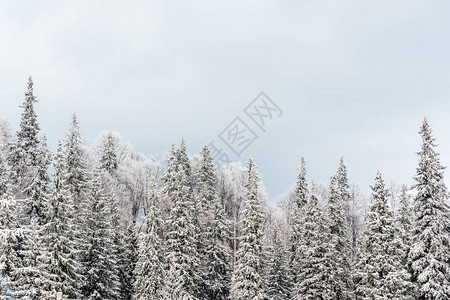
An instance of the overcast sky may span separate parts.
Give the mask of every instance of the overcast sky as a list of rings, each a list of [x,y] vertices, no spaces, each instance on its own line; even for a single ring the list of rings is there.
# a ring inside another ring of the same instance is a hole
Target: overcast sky
[[[417,132],[423,117],[427,116],[437,138],[443,164],[450,165],[450,34],[449,1],[240,1],[0,1],[0,117],[10,120],[15,131],[18,126],[27,77],[33,76],[36,94],[40,101],[36,107],[42,129],[47,133],[52,149],[68,129],[71,114],[77,113],[83,134],[93,140],[102,129],[118,130],[140,153],[161,155],[182,137],[186,137],[189,154],[200,152],[202,145],[213,140],[235,160],[245,160],[250,154],[255,158],[272,200],[295,182],[301,155],[305,156],[309,176],[326,183],[337,168],[340,155],[344,156],[351,180],[360,184],[366,193],[378,167],[388,180],[412,184],[420,141]],[[237,158],[217,136],[238,115],[260,136]],[[281,116],[271,121],[263,133],[242,111],[262,90],[284,111]]]

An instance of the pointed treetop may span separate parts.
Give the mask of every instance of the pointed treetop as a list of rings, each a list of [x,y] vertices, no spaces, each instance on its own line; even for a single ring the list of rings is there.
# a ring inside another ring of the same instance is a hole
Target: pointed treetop
[[[29,76],[27,84],[28,84],[27,91],[25,93],[26,99],[29,99],[33,101],[33,102],[37,102],[37,96],[36,98],[33,94],[33,81],[31,76]]]
[[[337,173],[341,175],[345,174],[345,178],[347,175],[347,169],[345,163],[344,165],[344,161],[343,156],[341,156],[339,165]]]
[[[187,178],[190,179],[191,175],[191,170],[190,161],[187,153],[186,144],[184,138],[182,138],[181,141],[180,146],[176,151],[176,157],[179,163],[179,167],[183,168]]]
[[[254,161],[253,157],[249,156],[247,163],[248,166],[253,165],[254,165]]]
[[[432,133],[432,130],[426,118],[425,117],[420,128],[419,133],[421,135],[423,144],[422,145],[422,151],[428,150],[429,151],[434,154],[438,154],[431,148],[439,146],[437,145],[439,144],[435,143],[435,138]]]
[[[389,189],[386,188],[385,185],[384,179],[382,178],[382,174],[378,169],[375,177],[374,182],[374,184],[370,186],[373,192],[372,195],[374,201],[373,206],[379,208],[377,209],[387,207],[387,202],[390,194]]]
[[[71,131],[79,131],[79,124],[76,114],[73,114],[72,116],[71,127]]]
[[[302,155],[301,160],[300,172],[297,176],[297,178],[295,188],[295,194],[294,211],[298,210],[303,208],[307,201],[307,195],[308,191],[307,190],[306,169],[306,163],[304,158]],[[296,218],[299,218],[299,211],[293,213],[297,215]]]
[[[22,116],[21,118],[20,129],[17,133],[18,143],[26,152],[30,152],[32,148],[34,151],[39,143],[38,134],[40,130],[39,125],[37,121],[37,117],[36,113],[34,109],[34,104],[37,100],[33,93],[33,83],[30,76],[29,79],[24,101],[20,107],[23,108]]]
[[[302,156],[301,159],[301,165],[300,174],[303,174],[304,177],[306,174],[306,162],[304,156]]]
[[[296,189],[300,188],[299,187],[299,185],[305,186],[305,188],[307,184],[306,181],[306,162],[303,156],[302,155],[301,160],[300,171],[297,177],[297,181],[296,185],[297,185]]]
[[[182,150],[186,151],[186,143],[184,138],[181,138],[180,149],[184,149]]]
[[[260,179],[258,173],[256,165],[254,162],[254,159],[251,157],[249,157],[249,158],[246,165],[247,166],[247,170],[250,180],[250,177],[256,181],[258,181]]]

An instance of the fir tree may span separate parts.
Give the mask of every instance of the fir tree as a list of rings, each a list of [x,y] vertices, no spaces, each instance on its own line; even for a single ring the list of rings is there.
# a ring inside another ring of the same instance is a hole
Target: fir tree
[[[87,243],[82,253],[82,266],[84,279],[82,290],[84,297],[88,299],[118,299],[119,295],[119,280],[115,267],[116,261],[114,260],[112,234],[110,228],[110,218],[105,200],[105,195],[101,185],[100,171],[96,170],[91,183],[90,193],[88,197],[87,206],[84,210],[84,222],[85,226],[84,230]]]
[[[6,195],[7,192],[13,192],[11,191],[12,185],[11,187],[10,169],[7,163],[7,162],[6,158],[3,152],[0,152],[0,196]]]
[[[296,300],[305,299],[336,299],[336,295],[334,289],[330,276],[330,254],[329,247],[330,235],[326,217],[322,211],[313,185],[309,200],[305,208],[306,212],[304,219],[303,226],[299,240],[299,245],[296,251],[299,259],[298,266],[298,271],[292,298]]]
[[[73,235],[70,239],[75,243],[73,245],[77,254],[75,258],[78,265],[83,267],[82,254],[89,246],[89,237],[85,233],[85,224],[84,223],[89,190],[88,184],[91,176],[85,161],[86,154],[82,147],[82,144],[79,125],[76,115],[73,115],[69,131],[66,136],[64,146],[65,162],[64,160],[65,172],[65,184],[70,194],[70,202],[73,206],[72,211],[73,215],[72,218],[74,222]],[[77,281],[78,290],[81,290],[82,280]],[[82,270],[77,272],[82,272]]]
[[[28,190],[35,190],[37,185],[29,181],[36,179],[40,151],[38,139],[35,135],[39,130],[33,108],[34,98],[32,94],[32,83],[30,78],[29,87],[24,104],[24,111],[21,124],[21,129],[18,133],[18,142],[11,147],[9,161],[12,165],[10,169],[7,165],[5,157],[0,153],[0,187],[1,239],[0,259],[2,276],[2,283],[1,290],[6,293],[2,297],[9,294],[21,299],[43,299],[47,296],[41,289],[41,278],[44,274],[41,270],[43,262],[42,249],[40,234],[40,226],[36,223],[42,221],[36,215],[32,216],[33,206],[32,197],[27,198],[26,205],[29,215],[25,216],[26,223],[20,228],[18,217],[22,217],[18,213],[24,205],[19,206],[19,201],[15,201],[12,194],[13,184],[16,186],[16,190],[21,190],[20,197],[25,195],[25,187],[21,184],[29,183]],[[31,157],[33,157],[34,168],[31,168]]]
[[[298,173],[295,189],[295,197],[292,206],[291,230],[290,243],[290,267],[292,274],[293,281],[296,282],[296,278],[295,274],[300,273],[300,259],[296,250],[299,246],[301,242],[299,237],[302,235],[303,225],[303,221],[305,212],[304,210],[307,203],[308,191],[306,176],[306,164],[304,159],[302,156],[301,163],[301,169],[299,175]]]
[[[201,159],[199,163],[197,178],[197,191],[196,196],[199,209],[201,216],[202,222],[207,227],[212,218],[213,208],[215,205],[215,200],[217,196],[215,168],[208,147],[204,146],[201,153]]]
[[[118,299],[130,299],[132,295],[128,285],[129,278],[127,278],[125,257],[126,251],[125,236],[122,229],[122,222],[121,217],[119,213],[117,200],[115,194],[111,192],[112,188],[105,187],[106,193],[107,207],[109,211],[108,214],[110,217],[110,222],[109,222],[111,234],[112,242],[112,251],[111,255],[115,263],[112,267],[119,278],[119,281],[115,287],[112,288],[119,290],[120,296]]]
[[[54,173],[47,215],[48,222],[43,226],[44,241],[46,248],[46,252],[49,254],[48,263],[46,270],[49,276],[48,281],[46,284],[50,291],[58,291],[71,298],[80,298],[78,284],[81,280],[79,273],[80,266],[76,258],[76,252],[73,239],[74,235],[73,206],[72,199],[67,182],[68,177],[66,172],[65,159],[61,143],[59,142],[54,164],[55,173]]]
[[[186,176],[189,180],[189,182],[190,182],[192,178],[192,172],[188,155],[187,154],[186,144],[184,139],[182,139],[181,142],[179,149],[176,152],[177,161],[182,165]]]
[[[48,263],[48,253],[44,244],[43,227],[49,219],[46,213],[48,208],[49,190],[49,183],[50,179],[47,170],[51,160],[51,154],[47,147],[45,135],[42,140],[36,146],[28,156],[33,158],[26,173],[27,181],[27,187],[20,187],[20,182],[15,182],[19,189],[19,195],[26,198],[20,200],[20,206],[19,224],[21,227],[21,233],[17,245],[17,251],[20,262],[20,266],[14,270],[14,295],[21,299],[49,299],[51,296],[51,291],[43,288],[51,281],[51,274],[49,274],[47,269]]]
[[[76,115],[73,115],[70,129],[65,142],[65,149],[66,159],[65,163],[67,175],[67,185],[68,185],[74,201],[75,213],[78,213],[78,208],[86,195],[87,185],[89,178],[87,167],[85,160],[85,154],[82,148],[81,138],[79,124]]]
[[[44,135],[39,145],[36,159],[38,165],[34,168],[31,182],[25,190],[28,196],[25,202],[25,209],[26,215],[30,218],[36,218],[38,226],[47,223],[47,217],[45,214],[48,205],[47,201],[50,190],[50,178],[48,172],[48,168],[51,163],[52,157],[52,152],[48,149],[46,136]]]
[[[167,225],[167,236],[166,240],[167,246],[168,273],[166,286],[172,291],[171,297],[174,299],[198,299],[200,292],[201,279],[200,266],[200,262],[198,250],[198,232],[196,226],[197,208],[192,197],[192,188],[189,176],[190,172],[190,168],[186,153],[182,142],[182,148],[175,150],[173,148],[169,157],[167,170],[163,178],[164,183],[163,192],[171,201],[172,207]]]
[[[133,299],[138,300],[157,300],[166,299],[164,296],[171,297],[171,292],[177,291],[170,291],[165,295],[166,288],[165,283],[166,273],[164,251],[161,236],[163,222],[160,214],[157,191],[153,190],[149,199],[147,215],[145,218],[145,228],[141,236],[139,245],[138,258],[135,271],[135,280],[134,285],[135,295]]]
[[[281,239],[279,225],[277,224],[272,232],[271,243],[267,250],[268,263],[266,267],[267,271],[266,280],[266,287],[268,299],[275,300],[280,300],[289,299],[291,294],[292,284],[288,262],[288,252]]]
[[[373,203],[370,210],[366,224],[366,230],[359,259],[357,266],[356,277],[357,282],[356,291],[358,298],[363,299],[414,299],[411,295],[412,286],[408,280],[408,276],[401,262],[402,247],[401,240],[395,235],[396,231],[394,223],[393,213],[388,206],[387,202],[389,197],[389,192],[386,188],[380,172],[378,170],[372,189]]]
[[[47,146],[47,141],[45,135],[44,135],[33,155],[35,160],[35,165],[28,169],[27,176],[28,184],[24,187],[20,188],[19,197],[21,197],[21,214],[19,221],[21,225],[28,225],[32,222],[36,223],[39,227],[47,222],[45,212],[47,209],[47,202],[49,193],[50,179],[48,172],[48,167],[51,162],[52,155]]]
[[[344,163],[343,158],[344,157],[341,157],[339,167],[336,175],[337,177],[337,190],[340,198],[344,207],[344,212],[346,213],[346,217],[348,220],[349,216],[349,206],[350,196],[348,180],[347,173],[347,169]]]
[[[349,259],[351,255],[350,236],[347,219],[346,202],[348,199],[342,194],[346,192],[345,185],[345,179],[341,181],[342,187],[339,183],[339,177],[335,175],[331,177],[331,182],[329,190],[329,197],[326,209],[327,217],[329,221],[330,237],[330,245],[331,257],[333,257],[331,271],[330,275],[334,283],[335,295],[335,299],[350,299],[350,283],[351,273]],[[341,162],[341,166],[343,166],[342,161]]]
[[[225,217],[225,213],[222,202],[218,195],[216,187],[216,180],[215,169],[209,149],[205,146],[202,151],[201,156],[200,166],[198,174],[198,191],[197,195],[199,207],[198,211],[202,212],[202,223],[203,235],[201,239],[202,245],[203,263],[205,271],[204,280],[204,295],[205,299],[224,299],[228,296],[231,282],[231,256],[227,244],[230,234],[229,229],[229,225]]]
[[[125,243],[124,264],[125,268],[122,280],[122,293],[124,300],[132,300],[134,295],[135,273],[136,266],[138,258],[138,242],[136,234],[135,225],[132,221],[128,228],[125,237]]]
[[[2,153],[0,153],[0,299],[4,300],[11,299],[13,295],[14,277],[14,271],[19,265],[19,260],[17,250],[18,236],[20,232],[18,225],[16,213],[16,202],[12,195],[10,181],[7,175],[8,169]]]
[[[397,236],[400,238],[403,245],[403,251],[402,260],[403,264],[406,264],[407,258],[409,251],[411,242],[412,216],[413,212],[411,206],[410,197],[407,193],[408,188],[404,184],[401,189],[400,200],[400,207],[397,214],[396,218],[396,222]]]
[[[113,135],[111,131],[109,131],[104,142],[100,160],[100,164],[101,168],[105,170],[111,174],[117,170],[118,166],[118,160],[116,152],[115,140]]]
[[[236,254],[236,263],[233,275],[231,293],[232,299],[241,300],[259,300],[266,299],[264,283],[262,259],[263,255],[262,243],[263,235],[263,225],[262,204],[258,194],[258,188],[259,178],[254,161],[251,157],[247,163],[247,173],[248,177],[246,185],[246,195],[243,213],[244,217],[241,224],[241,234],[239,238],[239,248]]]
[[[31,219],[31,224],[21,229],[22,234],[20,236],[18,243],[20,246],[17,252],[20,259],[19,267],[15,268],[13,273],[14,281],[14,296],[19,299],[28,300],[36,300],[51,299],[51,291],[42,289],[47,285],[50,276],[46,273],[47,259],[46,261],[47,254],[43,247],[42,240],[41,227],[37,224],[35,219]]]
[[[37,101],[37,100],[33,93],[33,82],[30,76],[28,80],[28,85],[27,90],[25,93],[25,99],[21,107],[23,111],[20,124],[20,130],[16,133],[17,141],[11,145],[9,160],[11,167],[11,173],[13,182],[18,188],[21,193],[23,189],[29,185],[30,181],[29,175],[30,169],[39,165],[38,150],[40,141],[39,138],[40,127],[37,121],[37,116],[34,109],[34,105]]]
[[[412,281],[417,285],[418,291],[417,299],[450,299],[450,241],[449,208],[445,201],[448,197],[447,189],[444,183],[443,172],[444,168],[441,164],[438,154],[435,149],[436,145],[431,128],[425,118],[419,132],[422,138],[422,147],[418,153],[419,159],[419,164],[415,178],[417,194],[414,199],[413,209],[415,214],[412,227],[411,246],[408,258],[408,266],[412,277]]]

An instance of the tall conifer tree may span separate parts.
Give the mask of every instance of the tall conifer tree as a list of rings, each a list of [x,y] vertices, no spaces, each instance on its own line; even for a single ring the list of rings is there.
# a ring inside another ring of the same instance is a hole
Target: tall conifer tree
[[[198,173],[198,180],[197,203],[199,205],[200,219],[202,228],[201,247],[203,258],[204,280],[204,297],[207,299],[224,299],[228,296],[231,283],[231,255],[227,243],[230,236],[229,225],[225,217],[225,213],[222,202],[218,194],[216,186],[216,178],[215,169],[209,149],[205,146],[202,151],[201,156],[200,167]]]
[[[78,264],[74,242],[74,233],[73,206],[72,199],[67,182],[68,177],[66,172],[65,159],[61,143],[59,141],[54,164],[55,172],[53,176],[53,181],[46,214],[47,218],[47,222],[43,227],[43,235],[44,243],[48,257],[45,268],[48,275],[47,281],[45,287],[54,292],[61,292],[66,296],[73,298],[80,298],[79,283],[82,279],[79,274],[81,266]]]
[[[172,203],[172,207],[167,225],[167,234],[166,238],[167,248],[168,273],[166,286],[170,288],[173,299],[199,299],[201,291],[201,281],[200,262],[198,250],[198,241],[197,214],[195,202],[192,196],[192,188],[190,174],[190,167],[183,141],[181,147],[175,151],[173,148],[169,157],[167,169],[163,178],[164,184],[163,192]]]
[[[263,225],[262,204],[258,192],[259,178],[254,161],[251,157],[247,163],[247,172],[246,195],[243,213],[243,219],[241,223],[241,234],[239,238],[239,248],[236,254],[237,259],[233,275],[231,294],[233,299],[240,300],[245,300],[249,299],[256,300],[262,300],[267,298],[264,285],[264,269],[262,264],[263,252]]]
[[[82,266],[84,279],[82,290],[84,297],[89,300],[112,299],[118,299],[119,295],[118,287],[120,286],[118,275],[116,271],[116,264],[115,257],[113,253],[113,238],[110,225],[111,220],[106,202],[104,190],[102,188],[100,170],[96,169],[92,181],[86,206],[83,210],[84,219],[83,222],[85,225],[84,231],[87,238],[82,253]]]
[[[266,267],[267,271],[266,278],[266,287],[268,299],[275,300],[280,300],[289,299],[292,287],[292,280],[289,268],[288,253],[287,249],[282,239],[280,229],[278,224],[272,229],[271,242],[266,251],[267,252],[266,256],[268,260],[268,263]]]
[[[402,245],[401,240],[396,234],[396,232],[393,214],[387,203],[389,196],[389,192],[385,187],[384,181],[379,170],[376,175],[372,191],[373,203],[370,210],[366,224],[366,231],[363,239],[362,248],[357,267],[356,280],[356,295],[361,299],[414,299],[412,296],[412,286],[409,281],[409,277],[402,263]]]
[[[9,169],[6,162],[6,159],[0,151],[0,299],[4,300],[13,298],[13,289],[15,281],[14,276],[15,269],[19,267],[20,262],[17,252],[20,231],[17,220],[17,209],[16,202],[12,194],[11,187],[11,183],[9,175]]]
[[[305,209],[309,192],[308,191],[306,176],[306,163],[304,158],[302,156],[301,161],[301,168],[297,178],[295,189],[294,200],[292,204],[291,231],[290,242],[290,269],[292,273],[292,277],[295,284],[297,278],[296,274],[300,272],[300,259],[298,255],[297,249],[301,242],[301,238],[303,227],[303,223],[305,215]]]
[[[351,255],[350,238],[350,234],[347,219],[348,212],[345,209],[349,206],[344,202],[349,200],[342,193],[346,191],[345,186],[345,179],[341,181],[341,186],[340,184],[338,175],[333,175],[331,179],[328,202],[326,208],[327,217],[329,221],[330,239],[330,249],[332,258],[332,264],[330,276],[334,282],[335,295],[336,299],[350,299],[350,283],[351,275],[349,259]]]
[[[421,149],[418,153],[419,163],[415,177],[417,194],[413,200],[414,219],[412,223],[411,248],[408,257],[408,266],[412,277],[412,281],[417,285],[418,291],[417,299],[450,299],[450,215],[449,208],[446,202],[449,196],[444,182],[443,167],[440,161],[439,156],[435,149],[437,145],[431,129],[425,118],[419,132],[422,139]]]
[[[172,292],[168,288],[166,280],[167,271],[162,238],[161,238],[163,222],[159,208],[159,197],[154,187],[149,198],[147,215],[145,218],[145,225],[144,230],[140,237],[137,264],[136,263],[134,289],[135,293],[134,300],[154,300],[167,299],[164,297],[172,297]]]
[[[311,194],[308,202],[305,208],[306,210],[303,226],[299,240],[299,246],[296,250],[299,261],[297,277],[295,283],[295,287],[291,298],[295,300],[306,299],[336,299],[335,289],[331,280],[330,255],[330,230],[327,223],[327,219],[320,206],[316,193],[315,188],[313,183],[311,190]]]

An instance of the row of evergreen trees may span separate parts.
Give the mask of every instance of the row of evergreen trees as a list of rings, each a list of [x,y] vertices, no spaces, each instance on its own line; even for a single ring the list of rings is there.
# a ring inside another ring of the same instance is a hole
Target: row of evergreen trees
[[[372,203],[367,215],[364,235],[355,246],[351,231],[350,194],[346,168],[342,159],[336,174],[331,177],[327,198],[324,205],[314,182],[308,188],[305,159],[302,159],[289,220],[269,220],[260,188],[261,183],[254,160],[249,159],[245,168],[244,183],[245,194],[235,224],[231,224],[219,186],[216,170],[208,148],[204,147],[194,169],[183,140],[179,148],[172,146],[162,178],[155,177],[149,183],[151,193],[136,211],[123,213],[123,203],[130,200],[119,198],[119,160],[112,134],[107,135],[96,160],[88,160],[82,143],[77,118],[73,117],[71,127],[65,139],[59,142],[55,156],[48,150],[45,137],[41,136],[34,107],[33,83],[30,78],[25,98],[21,122],[14,141],[0,146],[0,253],[1,299],[52,299],[58,290],[70,299],[132,299],[139,300],[162,299],[225,299],[229,297],[234,300],[296,299],[450,299],[450,215],[442,168],[429,124],[424,120],[420,132],[423,141],[414,186],[415,194],[412,201],[407,188],[403,188],[400,198],[401,206],[395,214],[388,204],[389,193],[379,171],[372,187]],[[47,170],[53,161],[54,172],[50,178]],[[143,222],[139,221],[139,214],[145,214]]]
[[[71,128],[65,140],[59,142],[54,158],[48,149],[44,138],[39,135],[40,130],[34,106],[37,101],[33,93],[33,83],[30,77],[23,107],[23,112],[19,130],[16,135],[16,140],[8,145],[4,145],[0,160],[0,213],[1,245],[0,249],[1,299],[54,299],[57,292],[62,292],[67,297],[74,299],[131,299],[133,292],[132,282],[137,242],[133,226],[125,235],[117,204],[117,200],[110,185],[113,170],[106,160],[107,154],[103,157],[95,168],[89,168],[85,161],[77,119],[73,117]],[[51,181],[48,173],[48,168],[52,160],[54,169]],[[108,145],[105,144],[104,153],[108,154]]]

